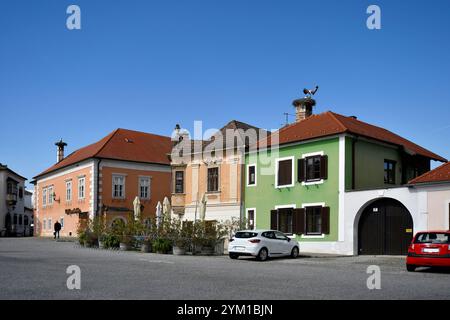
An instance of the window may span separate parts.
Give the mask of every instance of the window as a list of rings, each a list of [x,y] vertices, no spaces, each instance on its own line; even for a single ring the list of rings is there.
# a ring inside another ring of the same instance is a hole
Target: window
[[[255,186],[256,184],[256,165],[249,165],[247,171],[247,185],[250,186]]]
[[[29,220],[28,216],[25,215],[24,218],[24,225],[27,226],[29,225]]]
[[[47,220],[45,219],[43,219],[43,224],[42,222],[43,229],[44,231],[47,227]]]
[[[113,176],[113,198],[124,198],[125,196],[125,189],[124,191],[125,185],[125,177],[123,176]]]
[[[252,238],[257,236],[258,234],[254,232],[237,232],[235,236],[235,238],[241,239],[241,238],[243,239],[247,239]]]
[[[12,195],[17,195],[18,191],[17,187],[17,183],[15,181],[9,180],[7,183],[7,194]]]
[[[53,229],[52,220],[53,219],[48,219],[48,230],[52,230]]]
[[[52,205],[53,203],[54,194],[54,190],[53,186],[49,186],[51,187],[48,187],[47,191],[48,195],[48,205]]]
[[[59,223],[60,221],[61,227],[62,228],[64,228],[64,217],[61,217]]]
[[[21,225],[23,224],[23,215],[19,215],[18,218],[18,224]]]
[[[79,178],[78,179],[78,199],[85,199],[85,177],[81,177]]]
[[[288,237],[284,234],[280,232],[276,231],[275,233],[274,231],[275,237],[275,239],[280,240],[288,240]]]
[[[42,191],[42,205],[45,206],[47,205],[47,188],[43,188]]]
[[[21,187],[19,187],[19,198],[22,199],[23,197],[23,188]]]
[[[278,230],[284,233],[291,234],[293,233],[293,229],[292,218],[293,209],[292,208],[288,208],[286,209],[279,209],[278,212]]]
[[[306,210],[306,229],[305,231],[306,235],[321,235],[322,233],[322,207],[316,206],[318,207],[307,207]]]
[[[66,201],[68,202],[72,201],[72,181],[66,181]]]
[[[330,229],[329,223],[330,219],[330,208],[328,207],[311,204],[309,207],[297,209],[293,208],[285,208],[273,210],[270,211],[271,219],[270,225],[272,230],[278,230],[286,234],[317,235],[330,234],[329,228]]]
[[[430,233],[421,233],[417,235],[415,240],[414,243],[421,244],[425,243],[432,244],[450,244],[450,233],[438,233],[432,232]]]
[[[395,184],[395,172],[396,162],[391,160],[385,160],[384,163],[384,183],[389,184]]]
[[[207,175],[207,191],[210,192],[215,192],[219,191],[219,168],[217,167],[213,167],[215,168],[208,168]]]
[[[184,193],[184,171],[176,171],[175,174],[175,193]]]
[[[278,159],[277,162],[276,182],[276,186],[278,187],[289,186],[293,186],[293,158],[289,158],[291,159]]]
[[[143,199],[149,199],[150,197],[150,177],[141,177],[139,178],[139,182],[140,198]]]
[[[315,182],[327,179],[328,169],[328,156],[324,155],[319,154],[319,155],[308,156],[298,160],[298,182]]]
[[[255,228],[255,209],[247,209],[247,228],[251,230],[254,230]]]
[[[16,225],[18,224],[18,215],[16,214],[14,214],[13,219],[13,224]]]

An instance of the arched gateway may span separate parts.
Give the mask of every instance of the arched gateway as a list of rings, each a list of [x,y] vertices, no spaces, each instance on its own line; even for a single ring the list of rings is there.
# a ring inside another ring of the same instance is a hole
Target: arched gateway
[[[375,201],[368,205],[363,211],[360,218],[358,228],[358,253],[361,255],[406,255],[408,247],[413,235],[413,220],[411,214],[403,204],[396,200],[388,198],[384,198]]]

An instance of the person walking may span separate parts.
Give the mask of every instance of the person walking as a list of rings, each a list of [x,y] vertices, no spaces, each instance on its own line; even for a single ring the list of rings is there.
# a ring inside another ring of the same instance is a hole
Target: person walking
[[[60,221],[56,221],[54,225],[54,239],[59,239],[59,236],[61,228],[62,227],[60,223],[58,222]]]

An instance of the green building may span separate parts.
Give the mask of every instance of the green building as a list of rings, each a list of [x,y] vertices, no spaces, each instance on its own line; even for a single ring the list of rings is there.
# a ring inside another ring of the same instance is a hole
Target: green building
[[[259,142],[257,147],[246,154],[244,210],[250,228],[259,229],[276,229],[291,235],[301,242],[301,250],[351,254],[356,254],[355,244],[357,236],[350,229],[355,227],[354,217],[362,213],[346,211],[346,201],[352,201],[353,197],[366,197],[369,190],[372,196],[376,190],[405,189],[408,181],[430,170],[430,160],[446,161],[447,160],[387,130],[361,121],[354,117],[343,116],[329,111],[316,115],[312,115],[312,105],[305,104],[306,99],[300,99],[293,102],[297,110],[297,119],[295,123],[285,126],[267,138]],[[389,201],[385,203],[383,223],[388,223],[386,216],[394,209],[386,209],[397,205]],[[389,249],[387,253],[396,253],[399,249]],[[395,243],[407,240],[392,239]],[[367,249],[375,244],[366,244]],[[400,222],[399,229],[404,227]],[[393,230],[383,230],[387,233]]]

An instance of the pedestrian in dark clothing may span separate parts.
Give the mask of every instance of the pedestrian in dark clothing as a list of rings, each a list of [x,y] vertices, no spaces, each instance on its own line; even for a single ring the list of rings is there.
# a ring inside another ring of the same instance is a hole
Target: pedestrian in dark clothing
[[[61,225],[57,220],[56,223],[54,225],[54,239],[58,238],[59,240],[59,234],[62,226]]]

